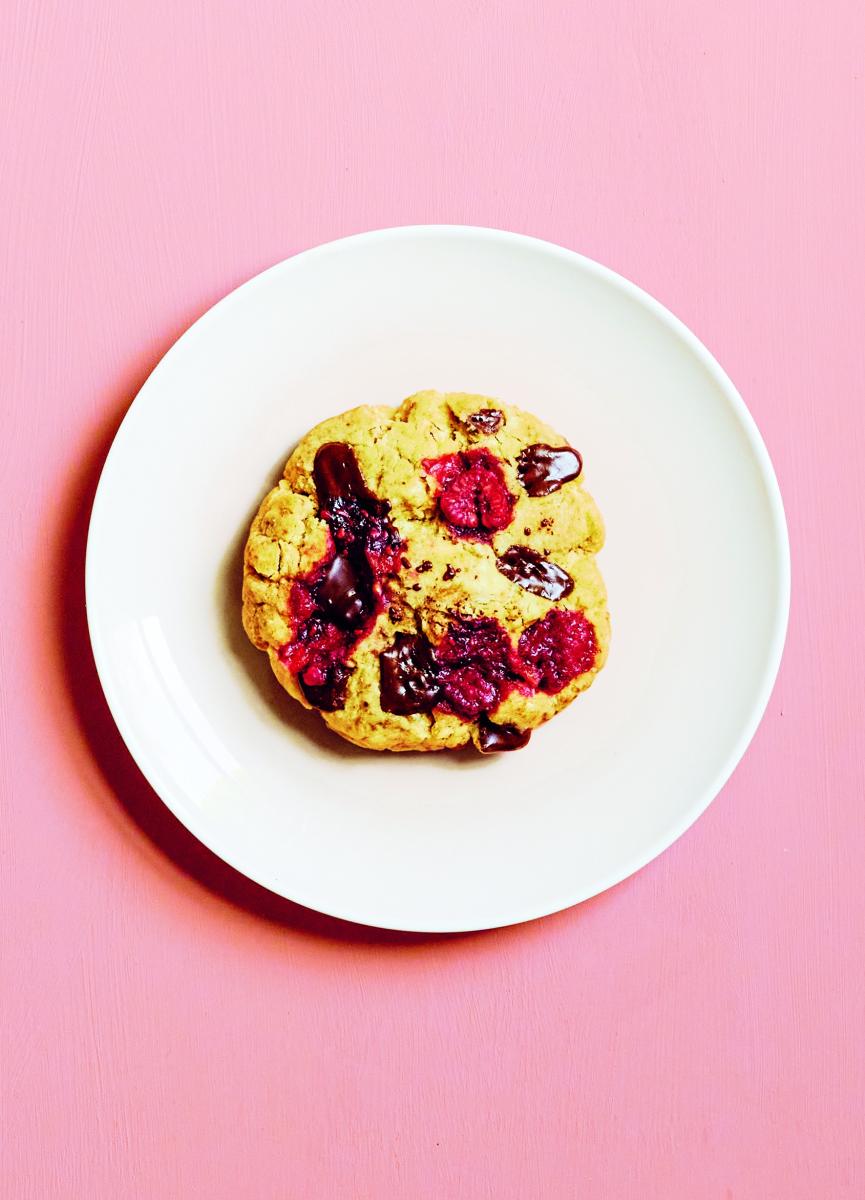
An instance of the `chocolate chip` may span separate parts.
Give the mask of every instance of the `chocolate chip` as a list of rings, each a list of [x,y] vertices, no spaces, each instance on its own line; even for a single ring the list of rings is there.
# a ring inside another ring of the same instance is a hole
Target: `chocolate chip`
[[[484,714],[478,721],[478,745],[481,753],[492,753],[516,750],[522,748],[529,742],[531,735],[531,730],[521,730],[513,724],[500,725],[493,723]]]
[[[401,609],[396,605],[391,605],[388,612],[389,617],[392,623],[397,623],[402,619],[403,613]]]
[[[577,451],[570,447],[553,447],[546,444],[536,444],[523,449],[518,459],[518,476],[528,494],[533,497],[544,496],[556,491],[565,483],[578,477],[582,469],[582,460]]]
[[[334,442],[321,446],[314,457],[313,477],[321,506],[326,508],[330,502],[338,498],[345,499],[354,498],[369,512],[381,516],[389,511],[389,504],[378,499],[366,486],[353,449],[348,444]]]
[[[541,519],[540,526],[541,528],[548,529],[552,528],[553,524],[553,520],[548,517]]]
[[[418,573],[424,573],[432,569],[433,563],[429,560],[424,560],[418,565],[416,569]]]
[[[354,628],[362,624],[371,614],[375,606],[375,601],[370,580],[366,571],[347,556],[338,554],[328,566],[319,587],[318,594],[322,610],[328,618],[344,628]]]
[[[499,431],[505,420],[504,415],[500,410],[492,409],[483,409],[471,414],[465,418],[465,423],[474,431],[479,434],[491,435]]]
[[[380,703],[383,711],[400,715],[407,715],[432,711],[440,697],[436,663],[431,643],[422,635],[400,634],[396,635],[393,645],[379,655],[380,675]]]
[[[418,583],[416,583],[412,585],[412,590],[416,592],[417,592],[421,590],[421,585]]]
[[[524,531],[524,536],[528,537],[531,533],[531,528],[529,527],[525,527],[523,533]]]
[[[446,581],[450,581],[455,577],[459,570],[459,568],[455,568],[448,563],[442,577]]]
[[[407,557],[403,556],[400,561],[403,568],[406,569],[410,569],[411,565],[409,560]]]
[[[553,601],[559,600],[570,594],[574,585],[572,578],[563,568],[543,557],[531,548],[523,546],[512,546],[496,559],[497,569],[510,580],[531,593]]]
[[[299,680],[302,691],[310,704],[323,711],[329,712],[338,710],[344,707],[346,700],[347,684],[351,671],[343,662],[335,661],[329,665],[326,683],[318,685],[310,685],[305,682],[302,673]]]

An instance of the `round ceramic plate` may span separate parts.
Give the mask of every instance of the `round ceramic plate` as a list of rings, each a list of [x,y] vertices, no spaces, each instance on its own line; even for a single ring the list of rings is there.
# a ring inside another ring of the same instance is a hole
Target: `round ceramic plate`
[[[230,294],[183,335],[152,373],[125,418],[105,464],[91,519],[85,580],[90,629],[99,674],[119,729],[145,776],[177,817],[216,854],[265,887],[323,912],[373,925],[419,931],[469,930],[524,921],[571,905],[625,878],[670,845],[715,797],[747,747],[766,705],[780,659],[788,612],[789,554],[782,504],[769,458],[752,419],[728,378],[694,336],[646,293],[584,257],[538,240],[485,229],[437,226],[384,230],[325,245],[277,265]],[[585,478],[607,521],[607,545],[598,559],[608,585],[613,634],[609,663],[593,687],[514,755],[375,754],[346,745],[278,689],[264,656],[247,644],[240,622],[241,550],[250,519],[300,435],[321,419],[361,403],[393,404],[426,387],[484,393],[537,413],[565,435],[585,456]]]

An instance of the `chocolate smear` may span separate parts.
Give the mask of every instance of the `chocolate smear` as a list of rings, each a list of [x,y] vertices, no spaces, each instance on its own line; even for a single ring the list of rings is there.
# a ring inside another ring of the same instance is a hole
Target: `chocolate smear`
[[[561,600],[572,592],[574,586],[573,578],[562,568],[527,546],[512,546],[496,559],[496,564],[499,571],[512,581],[529,592],[552,601]]]
[[[519,456],[517,467],[519,479],[530,496],[537,497],[548,495],[560,489],[564,483],[575,479],[580,475],[582,468],[582,459],[578,452],[570,447],[553,447],[546,444],[536,444],[526,448]]]

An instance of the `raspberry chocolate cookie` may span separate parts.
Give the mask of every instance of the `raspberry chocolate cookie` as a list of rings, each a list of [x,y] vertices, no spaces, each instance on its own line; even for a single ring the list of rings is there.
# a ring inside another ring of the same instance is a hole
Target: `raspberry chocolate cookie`
[[[581,456],[551,429],[527,413],[478,395],[420,392],[395,408],[361,407],[325,421],[305,436],[287,462],[283,479],[265,498],[250,530],[244,558],[243,623],[251,642],[266,652],[280,684],[305,707],[318,709],[329,727],[352,743],[378,750],[439,750],[473,743],[482,753],[516,749],[527,744],[531,731],[556,714],[590,685],[606,659],[610,630],[605,588],[594,558],[605,538],[600,512],[583,486]]]

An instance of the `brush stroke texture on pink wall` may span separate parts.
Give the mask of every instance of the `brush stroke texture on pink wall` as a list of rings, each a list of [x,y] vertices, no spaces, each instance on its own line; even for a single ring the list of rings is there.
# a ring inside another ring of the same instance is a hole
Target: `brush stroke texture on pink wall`
[[[2,1200],[426,1198],[433,1200],[852,1200],[865,1195],[865,916],[863,376],[865,372],[865,10],[859,0],[489,2],[142,0],[10,0],[0,7],[0,371],[2,375],[2,795],[5,1149]],[[101,698],[86,642],[81,575],[88,506],[111,434],[145,375],[184,327],[230,288],[271,263],[312,244],[371,227],[426,221],[482,223],[546,237],[601,260],[648,289],[696,330],[739,385],[770,446],[787,504],[794,560],[793,610],[786,658],[763,727],[730,784],[692,831],[640,874],[584,906],[530,926],[484,935],[431,939],[375,934],[302,912],[246,883],[192,842],[149,792],[118,739]]]

